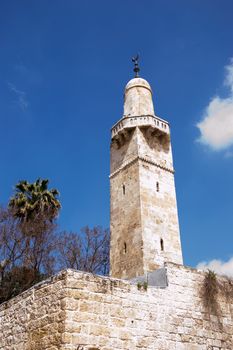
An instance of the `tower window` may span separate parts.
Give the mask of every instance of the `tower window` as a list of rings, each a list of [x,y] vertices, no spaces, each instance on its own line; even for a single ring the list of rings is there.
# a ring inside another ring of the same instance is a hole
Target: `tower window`
[[[159,192],[159,182],[156,182],[156,191]]]
[[[160,245],[161,251],[164,251],[164,243],[162,237],[160,240]]]
[[[122,187],[123,195],[125,195],[125,185],[123,183]]]
[[[124,243],[124,254],[128,253],[127,252],[127,246],[125,242]]]

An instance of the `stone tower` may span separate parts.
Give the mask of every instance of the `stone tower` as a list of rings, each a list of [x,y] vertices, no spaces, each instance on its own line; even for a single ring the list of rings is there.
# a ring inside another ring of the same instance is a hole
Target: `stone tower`
[[[111,276],[126,279],[142,275],[159,267],[163,266],[164,262],[183,264],[180,238],[174,178],[174,172],[170,139],[170,129],[167,121],[155,116],[151,88],[148,82],[142,78],[136,77],[128,82],[125,89],[124,100],[124,116],[112,127],[111,144],[110,191],[111,201],[111,220],[110,224],[111,238],[110,258]]]

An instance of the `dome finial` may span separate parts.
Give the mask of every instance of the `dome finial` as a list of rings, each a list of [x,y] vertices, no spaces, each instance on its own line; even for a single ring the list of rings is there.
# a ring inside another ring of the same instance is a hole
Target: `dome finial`
[[[138,63],[139,58],[139,54],[138,54],[134,57],[132,57],[132,62],[134,62],[134,66],[135,78],[138,78],[139,76],[139,74],[138,74],[140,70]]]

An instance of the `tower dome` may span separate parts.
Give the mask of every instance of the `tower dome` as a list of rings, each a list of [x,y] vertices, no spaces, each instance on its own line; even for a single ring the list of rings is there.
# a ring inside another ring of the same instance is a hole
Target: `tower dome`
[[[137,77],[130,80],[127,84],[125,88],[124,99],[124,116],[136,116],[149,115],[154,116],[154,109],[152,97],[152,90],[149,84],[146,80],[142,78]]]

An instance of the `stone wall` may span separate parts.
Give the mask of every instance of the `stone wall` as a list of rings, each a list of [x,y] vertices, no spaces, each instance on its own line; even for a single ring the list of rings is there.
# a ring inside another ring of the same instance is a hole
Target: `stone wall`
[[[204,274],[193,269],[173,264],[167,264],[168,282],[168,287],[164,289],[148,286],[147,290],[141,288],[126,281],[69,270],[62,272],[50,280],[35,287],[8,302],[1,305],[0,310],[1,319],[0,328],[0,349],[8,350],[19,349],[56,350],[60,349],[81,350],[144,350],[148,349],[171,350],[233,350],[233,303],[218,294],[217,302],[219,307],[216,314],[212,314],[203,303],[203,298],[200,293],[204,278]]]
[[[42,350],[40,349],[55,350],[60,349],[64,332],[65,320],[65,315],[64,302],[66,294],[66,289],[65,289],[67,273],[63,272],[44,282],[40,283],[7,302],[0,305],[0,350]]]

